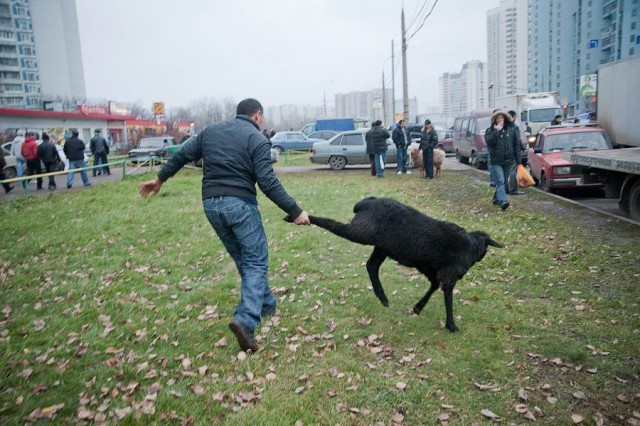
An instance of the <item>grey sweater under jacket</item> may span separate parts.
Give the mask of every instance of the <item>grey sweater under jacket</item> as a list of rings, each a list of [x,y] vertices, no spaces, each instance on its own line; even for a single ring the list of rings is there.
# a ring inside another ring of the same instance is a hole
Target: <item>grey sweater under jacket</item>
[[[185,165],[203,158],[202,199],[218,196],[235,196],[255,199],[257,194],[255,185],[257,183],[261,191],[282,210],[296,218],[302,213],[301,209],[280,183],[273,169],[270,156],[271,143],[259,130],[257,123],[245,115],[238,115],[235,119],[219,124],[210,126],[198,134],[196,138],[185,144],[158,173],[158,177],[163,183],[180,170]]]

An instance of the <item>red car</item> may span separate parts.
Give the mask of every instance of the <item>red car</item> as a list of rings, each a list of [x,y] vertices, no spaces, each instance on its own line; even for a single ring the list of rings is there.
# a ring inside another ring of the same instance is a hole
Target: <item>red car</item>
[[[576,124],[576,125],[547,126],[538,132],[534,146],[528,150],[528,161],[527,168],[538,186],[549,192],[562,189],[591,188],[604,187],[595,178],[585,180],[582,171],[583,167],[570,162],[565,157],[573,151],[606,150],[613,148],[605,130],[601,127]]]

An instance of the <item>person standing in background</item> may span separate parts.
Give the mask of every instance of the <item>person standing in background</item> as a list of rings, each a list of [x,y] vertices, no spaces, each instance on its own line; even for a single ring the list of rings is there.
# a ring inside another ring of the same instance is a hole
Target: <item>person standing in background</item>
[[[38,154],[38,147],[35,136],[33,133],[28,132],[22,145],[21,152],[22,155],[26,161],[29,175],[39,175],[42,173],[40,161],[41,160]],[[37,177],[37,189],[39,190],[43,189],[43,181],[42,177]],[[25,187],[26,188],[30,180],[25,180]]]
[[[406,155],[410,140],[407,135],[405,127],[404,120],[400,120],[397,126],[392,133],[392,138],[396,146],[397,150],[397,174],[411,174],[411,172],[406,170],[406,162],[407,158]]]
[[[433,166],[433,149],[437,146],[438,140],[437,132],[434,129],[431,121],[427,119],[421,131],[420,149],[423,151],[423,162],[425,173],[425,179],[429,180],[433,178],[434,169]]]
[[[64,146],[64,151],[69,161],[69,170],[82,169],[80,172],[84,186],[86,187],[91,186],[86,170],[85,171],[86,164],[84,157],[85,144],[82,140],[78,138],[78,130],[74,129],[71,132],[71,138],[67,139]],[[71,188],[74,181],[75,172],[70,171],[67,176],[67,188]]]
[[[93,176],[95,177],[97,172],[98,176],[103,173],[107,175],[111,175],[108,163],[107,156],[109,152],[109,147],[104,137],[101,136],[101,130],[97,128],[94,132],[94,136],[90,142],[90,148],[92,153],[94,157],[94,166],[103,165],[103,167],[93,169]]]
[[[47,133],[42,133],[42,143],[37,147],[38,154],[45,166],[46,173],[50,173],[58,171],[57,168],[57,162],[60,158],[55,144],[51,142],[49,137]],[[55,176],[49,176],[48,189],[52,191],[56,189]]]
[[[21,151],[25,138],[25,131],[21,129],[18,129],[15,137],[13,140],[10,153],[16,158],[16,172],[18,178],[23,176],[27,166],[26,161],[22,155]],[[24,180],[21,185],[26,188]]]

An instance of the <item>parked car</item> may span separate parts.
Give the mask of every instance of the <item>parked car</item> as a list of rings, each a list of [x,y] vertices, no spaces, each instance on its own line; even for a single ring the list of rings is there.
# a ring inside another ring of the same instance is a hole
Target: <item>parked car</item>
[[[334,170],[342,170],[348,165],[353,165],[370,164],[369,157],[366,152],[366,146],[365,135],[369,128],[365,128],[340,133],[329,140],[314,143],[311,150],[310,161],[315,164],[328,164]],[[387,153],[387,163],[396,163],[396,149],[390,137],[387,141],[388,148]]]
[[[567,152],[599,150],[608,150],[613,148],[606,131],[601,127],[576,124],[577,125],[554,126],[544,127],[538,132],[534,146],[528,150],[528,161],[527,168],[538,186],[549,192],[561,189],[604,187],[596,178],[584,180],[583,171],[583,166],[572,163],[565,158]]]
[[[3,170],[5,179],[11,179],[17,177],[17,161],[15,156],[11,155],[11,146],[12,142],[8,142],[3,144],[2,143],[2,148],[6,164]]]
[[[330,130],[319,130],[321,131],[316,131],[309,134],[307,137],[313,139],[319,139],[328,140],[339,133],[338,131]]]
[[[310,150],[315,142],[325,141],[322,139],[310,139],[301,132],[291,131],[283,131],[281,132],[277,132],[271,139],[272,147],[280,153],[289,150]]]
[[[133,149],[128,152],[129,160],[134,163],[142,162],[150,160],[151,158],[160,159],[165,159],[169,157],[167,150],[169,146],[177,145],[175,138],[170,136],[158,136],[156,137],[145,137],[140,140],[137,148]]]
[[[477,110],[459,115],[455,120],[453,128],[453,149],[457,158],[460,163],[469,164],[477,168],[486,168],[488,151],[484,136],[485,130],[489,127],[493,110],[489,109]]]

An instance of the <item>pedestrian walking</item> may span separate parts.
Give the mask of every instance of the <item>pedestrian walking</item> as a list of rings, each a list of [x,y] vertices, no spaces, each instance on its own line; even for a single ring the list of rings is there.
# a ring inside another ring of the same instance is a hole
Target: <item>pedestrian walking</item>
[[[262,105],[256,99],[245,99],[238,104],[236,118],[223,123],[209,126],[194,139],[186,143],[163,167],[155,178],[138,185],[142,197],[158,193],[162,185],[186,164],[203,159],[202,196],[203,206],[206,217],[234,261],[241,277],[240,301],[229,325],[243,351],[258,351],[258,346],[253,333],[263,317],[273,315],[276,310],[276,301],[268,284],[268,244],[256,198],[256,183],[265,195],[300,225],[310,225],[309,216],[284,189],[273,170],[270,153],[271,143],[259,130],[264,125]]]
[[[37,189],[39,190],[43,189],[43,178],[38,176],[42,173],[41,164],[41,160],[38,154],[38,146],[35,138],[35,134],[30,132],[26,134],[24,143],[22,144],[21,153],[27,164],[28,175],[33,176],[38,175],[37,180]],[[29,185],[30,180],[25,180],[25,188]]]
[[[94,157],[94,166],[103,165],[103,167],[93,169],[93,176],[104,174],[107,175],[111,175],[108,163],[107,156],[109,153],[109,147],[107,142],[104,137],[101,136],[101,130],[97,128],[94,132],[94,137],[90,141],[90,148],[91,152]]]
[[[424,123],[424,125],[421,130],[420,148],[423,153],[423,162],[425,173],[425,179],[429,180],[433,178],[434,169],[433,162],[433,149],[437,146],[438,140],[437,132],[434,129],[431,122],[428,118]]]
[[[506,210],[509,206],[506,190],[506,179],[512,166],[512,163],[519,160],[521,145],[516,135],[516,130],[508,113],[501,111],[496,111],[491,118],[491,126],[485,131],[485,139],[489,149],[491,165],[496,181],[496,188],[493,197],[493,203],[500,206],[502,210]]]
[[[411,172],[406,170],[407,153],[407,149],[410,143],[410,139],[407,134],[405,126],[404,120],[400,120],[397,126],[392,133],[392,138],[396,146],[397,154],[397,174],[411,174]]]
[[[56,146],[50,139],[47,133],[42,133],[42,143],[37,147],[38,154],[45,166],[46,173],[50,173],[58,171],[57,166],[58,162],[60,159]],[[48,189],[52,191],[56,189],[55,176],[48,176]]]
[[[81,169],[80,174],[85,187],[91,186],[87,172],[85,169],[87,165],[84,156],[85,145],[83,141],[78,138],[78,130],[74,129],[71,131],[72,137],[66,140],[64,147],[64,152],[69,161],[69,169],[70,171],[67,176],[67,188],[71,188],[73,184],[75,174],[72,170],[77,169]]]

